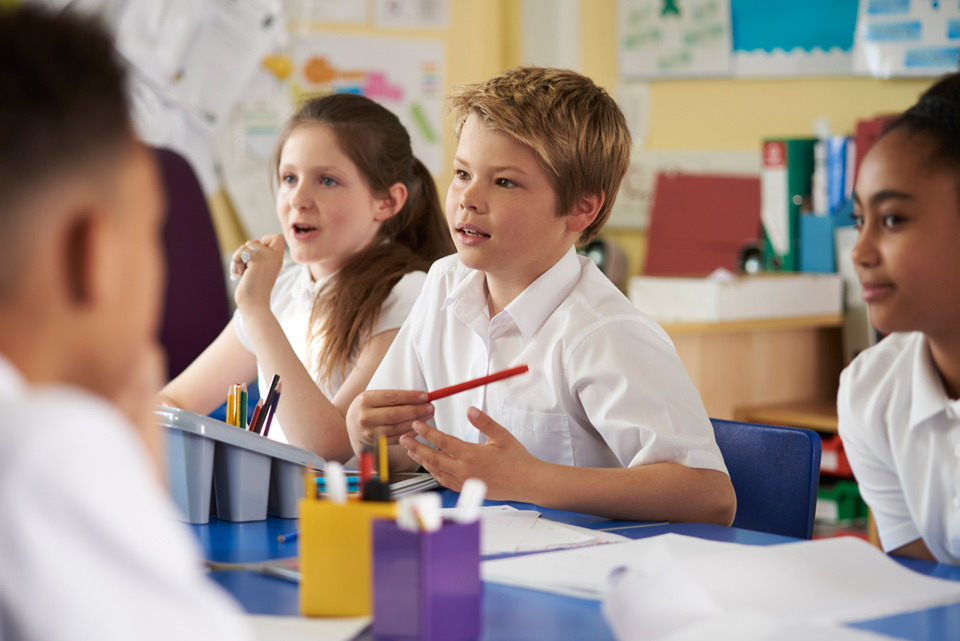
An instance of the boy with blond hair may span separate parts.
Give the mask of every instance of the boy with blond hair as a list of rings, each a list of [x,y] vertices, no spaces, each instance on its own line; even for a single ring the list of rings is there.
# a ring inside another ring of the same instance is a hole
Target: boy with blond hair
[[[30,7],[0,12],[0,224],[4,241],[0,282],[0,640],[13,641],[188,639],[250,639],[237,606],[202,574],[196,540],[181,522],[163,485],[161,434],[153,420],[153,398],[162,380],[162,358],[156,342],[160,296],[163,290],[162,232],[164,205],[156,163],[150,150],[134,139],[127,107],[123,63],[116,58],[110,37],[95,25],[66,14],[58,16]]]
[[[458,145],[445,209],[458,254],[435,262],[418,301],[363,395],[351,404],[347,421],[352,443],[358,452],[384,434],[391,441],[391,461],[399,470],[425,466],[443,485],[457,490],[471,476],[487,482],[489,498],[516,501],[622,519],[714,522],[729,525],[735,513],[735,497],[706,412],[665,331],[634,307],[589,260],[577,256],[573,243],[592,239],[605,223],[629,161],[631,141],[623,115],[608,94],[584,76],[571,71],[528,67],[514,69],[486,82],[463,89],[451,99]],[[522,364],[528,364],[530,373],[429,403],[426,392]]]

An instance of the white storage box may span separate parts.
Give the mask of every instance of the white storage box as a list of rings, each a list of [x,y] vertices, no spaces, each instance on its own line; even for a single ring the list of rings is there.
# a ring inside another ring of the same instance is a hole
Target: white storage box
[[[840,276],[836,274],[789,274],[730,275],[725,278],[646,277],[640,276],[631,278],[628,292],[629,298],[636,307],[660,323],[699,323],[745,321],[835,315],[842,315],[842,288]]]

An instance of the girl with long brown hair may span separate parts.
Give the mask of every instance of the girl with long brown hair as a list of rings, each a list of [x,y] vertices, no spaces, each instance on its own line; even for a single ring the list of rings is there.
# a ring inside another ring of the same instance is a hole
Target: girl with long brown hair
[[[416,299],[431,262],[454,251],[433,180],[425,166],[412,154],[409,136],[395,115],[371,100],[352,94],[336,94],[308,100],[289,121],[276,147],[273,166],[277,211],[284,233],[246,242],[234,255],[232,270],[240,279],[235,295],[237,313],[218,338],[182,373],[160,392],[159,402],[207,414],[222,403],[229,385],[259,377],[261,396],[275,373],[283,380],[283,399],[269,436],[309,449],[328,459],[343,461],[353,456],[343,419],[352,400],[364,390]],[[284,244],[289,248],[291,261],[283,262]]]

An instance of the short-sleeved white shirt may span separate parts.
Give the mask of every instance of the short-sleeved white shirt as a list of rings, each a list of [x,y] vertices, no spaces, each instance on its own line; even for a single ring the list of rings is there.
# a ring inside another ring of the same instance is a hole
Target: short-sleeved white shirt
[[[334,372],[329,386],[320,383],[320,374],[315,367],[313,358],[308,352],[307,338],[310,319],[317,294],[330,277],[315,282],[306,265],[287,262],[281,270],[271,294],[271,308],[292,348],[325,395],[331,400],[343,384],[346,376],[341,376],[339,370]],[[401,327],[418,297],[426,276],[421,270],[403,275],[384,302],[376,325],[371,336]],[[254,352],[242,315],[238,309],[232,318],[236,335],[247,350]],[[271,380],[266,379],[258,363],[258,382],[261,398],[266,398]],[[278,422],[275,417],[268,437],[283,442],[288,442]],[[345,373],[347,377],[352,370],[353,364],[349,364]]]
[[[9,362],[0,355],[0,607],[0,640],[90,641],[252,639],[237,604],[203,574],[197,542],[184,524],[176,521],[176,507],[155,478],[146,450],[128,421],[108,403],[80,389],[64,386],[29,387]]]
[[[839,431],[862,496],[872,510],[883,548],[892,551],[922,537],[933,555],[942,562],[960,564],[960,400],[949,400],[922,333],[898,333],[889,336],[857,357],[842,373],[838,398]]]
[[[491,320],[489,316],[484,273],[465,267],[456,255],[436,261],[429,272],[421,296],[367,388],[434,390],[523,364],[529,365],[529,373],[435,401],[435,424],[440,430],[470,442],[480,442],[483,436],[466,418],[468,406],[476,406],[512,432],[534,456],[546,461],[575,466],[617,468],[660,462],[670,462],[727,472],[705,409],[668,336],[656,323],[635,308],[589,259],[578,257],[573,248]]]

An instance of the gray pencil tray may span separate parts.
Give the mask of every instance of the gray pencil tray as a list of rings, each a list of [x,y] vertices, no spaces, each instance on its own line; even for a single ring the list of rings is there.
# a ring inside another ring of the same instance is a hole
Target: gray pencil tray
[[[158,424],[166,428],[168,433],[167,449],[168,475],[171,492],[186,521],[192,524],[207,524],[211,513],[224,520],[239,522],[265,520],[268,515],[284,518],[297,518],[297,502],[303,495],[303,469],[308,465],[317,470],[324,470],[325,461],[313,452],[275,441],[206,416],[175,408],[157,405],[155,412]]]

